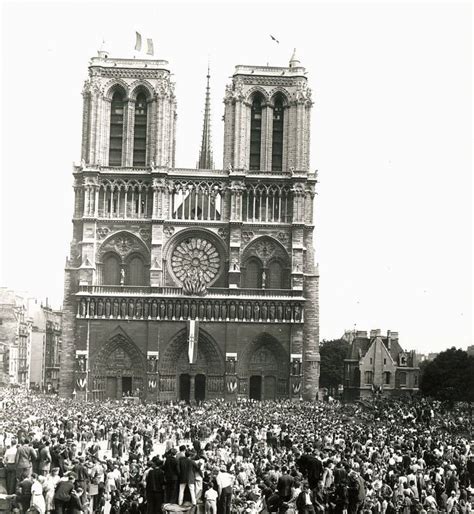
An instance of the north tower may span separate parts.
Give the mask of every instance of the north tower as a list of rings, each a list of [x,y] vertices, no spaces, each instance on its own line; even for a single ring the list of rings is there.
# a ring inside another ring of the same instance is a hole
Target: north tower
[[[74,168],[75,199],[71,250],[65,273],[64,321],[60,381],[61,395],[94,398],[119,398],[128,393],[137,393],[147,400],[198,400],[221,397],[231,400],[243,396],[257,399],[296,398],[315,399],[318,390],[319,364],[318,272],[314,264],[313,235],[313,208],[316,178],[309,170],[309,147],[311,96],[305,70],[293,55],[288,67],[237,66],[225,94],[224,161],[222,170],[176,168],[174,163],[176,114],[176,102],[167,61],[111,58],[102,52],[89,63],[89,78],[85,83],[81,164]]]

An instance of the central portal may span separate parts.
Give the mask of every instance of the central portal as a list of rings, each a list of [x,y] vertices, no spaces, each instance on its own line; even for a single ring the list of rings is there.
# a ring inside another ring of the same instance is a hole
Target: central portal
[[[190,375],[188,374],[182,374],[180,375],[179,384],[179,399],[183,401],[189,402],[190,400],[190,386],[191,384],[190,379]]]
[[[206,376],[203,374],[199,374],[195,376],[195,399],[197,402],[204,401],[206,396]]]

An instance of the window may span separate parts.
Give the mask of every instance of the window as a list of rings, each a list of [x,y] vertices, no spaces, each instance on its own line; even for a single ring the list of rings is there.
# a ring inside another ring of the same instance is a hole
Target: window
[[[113,95],[111,105],[110,128],[109,153],[109,166],[121,166],[122,162],[123,135],[124,115],[124,93],[120,91],[116,91]]]
[[[417,386],[418,386],[418,375],[415,374],[414,377],[414,385]]]
[[[147,120],[147,101],[144,93],[140,93],[137,97],[135,107],[134,141],[133,160],[133,166],[145,166],[146,162],[146,142]]]
[[[256,258],[252,258],[248,260],[245,270],[243,274],[243,288],[262,288],[262,266],[260,261]]]
[[[371,356],[370,360],[370,364],[373,364],[373,359]]]
[[[283,143],[283,133],[284,113],[283,102],[281,98],[278,98],[275,102],[273,112],[273,121],[272,144],[272,171],[282,171]]]
[[[369,385],[373,383],[373,372],[371,371],[365,371],[364,376],[364,378],[365,384]]]
[[[143,262],[141,258],[136,256],[130,260],[128,268],[128,285],[145,285],[145,270]]]
[[[103,275],[103,284],[108,285],[120,285],[121,275],[121,268],[120,259],[115,255],[109,255],[104,261],[103,268],[104,266]]]
[[[387,360],[385,357],[383,361],[384,365],[386,365],[387,361]]]
[[[269,264],[265,287],[271,289],[283,289],[283,269],[281,265],[278,261],[274,261]]]
[[[407,383],[407,373],[405,372],[400,372],[399,375],[399,381],[401,386],[405,386]]]
[[[251,110],[250,140],[250,161],[249,166],[250,170],[259,170],[261,164],[260,160],[261,156],[261,144],[262,110],[262,103],[263,99],[260,95],[256,95],[252,103]]]
[[[387,371],[388,372],[384,372],[384,382],[386,385],[390,385],[391,379],[391,373]]]

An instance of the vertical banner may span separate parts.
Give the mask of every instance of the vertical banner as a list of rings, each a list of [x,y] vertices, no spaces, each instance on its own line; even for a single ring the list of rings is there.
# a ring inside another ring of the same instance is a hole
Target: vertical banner
[[[135,50],[139,52],[141,51],[142,45],[142,37],[140,33],[136,32],[136,37]]]
[[[147,38],[147,54],[153,56],[154,54],[154,48],[153,41],[151,38]]]
[[[188,356],[190,364],[195,364],[197,360],[198,350],[199,328],[199,320],[187,320],[188,340]]]

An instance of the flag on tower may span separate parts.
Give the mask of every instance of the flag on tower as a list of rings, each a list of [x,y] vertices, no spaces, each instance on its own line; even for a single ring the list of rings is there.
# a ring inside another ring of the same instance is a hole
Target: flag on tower
[[[188,344],[188,356],[190,364],[195,364],[197,360],[198,350],[199,328],[199,320],[187,320]]]
[[[154,50],[153,41],[151,38],[147,38],[147,54],[153,56],[154,54]]]
[[[136,39],[135,50],[137,51],[141,51],[142,45],[142,37],[140,33],[136,32]]]

